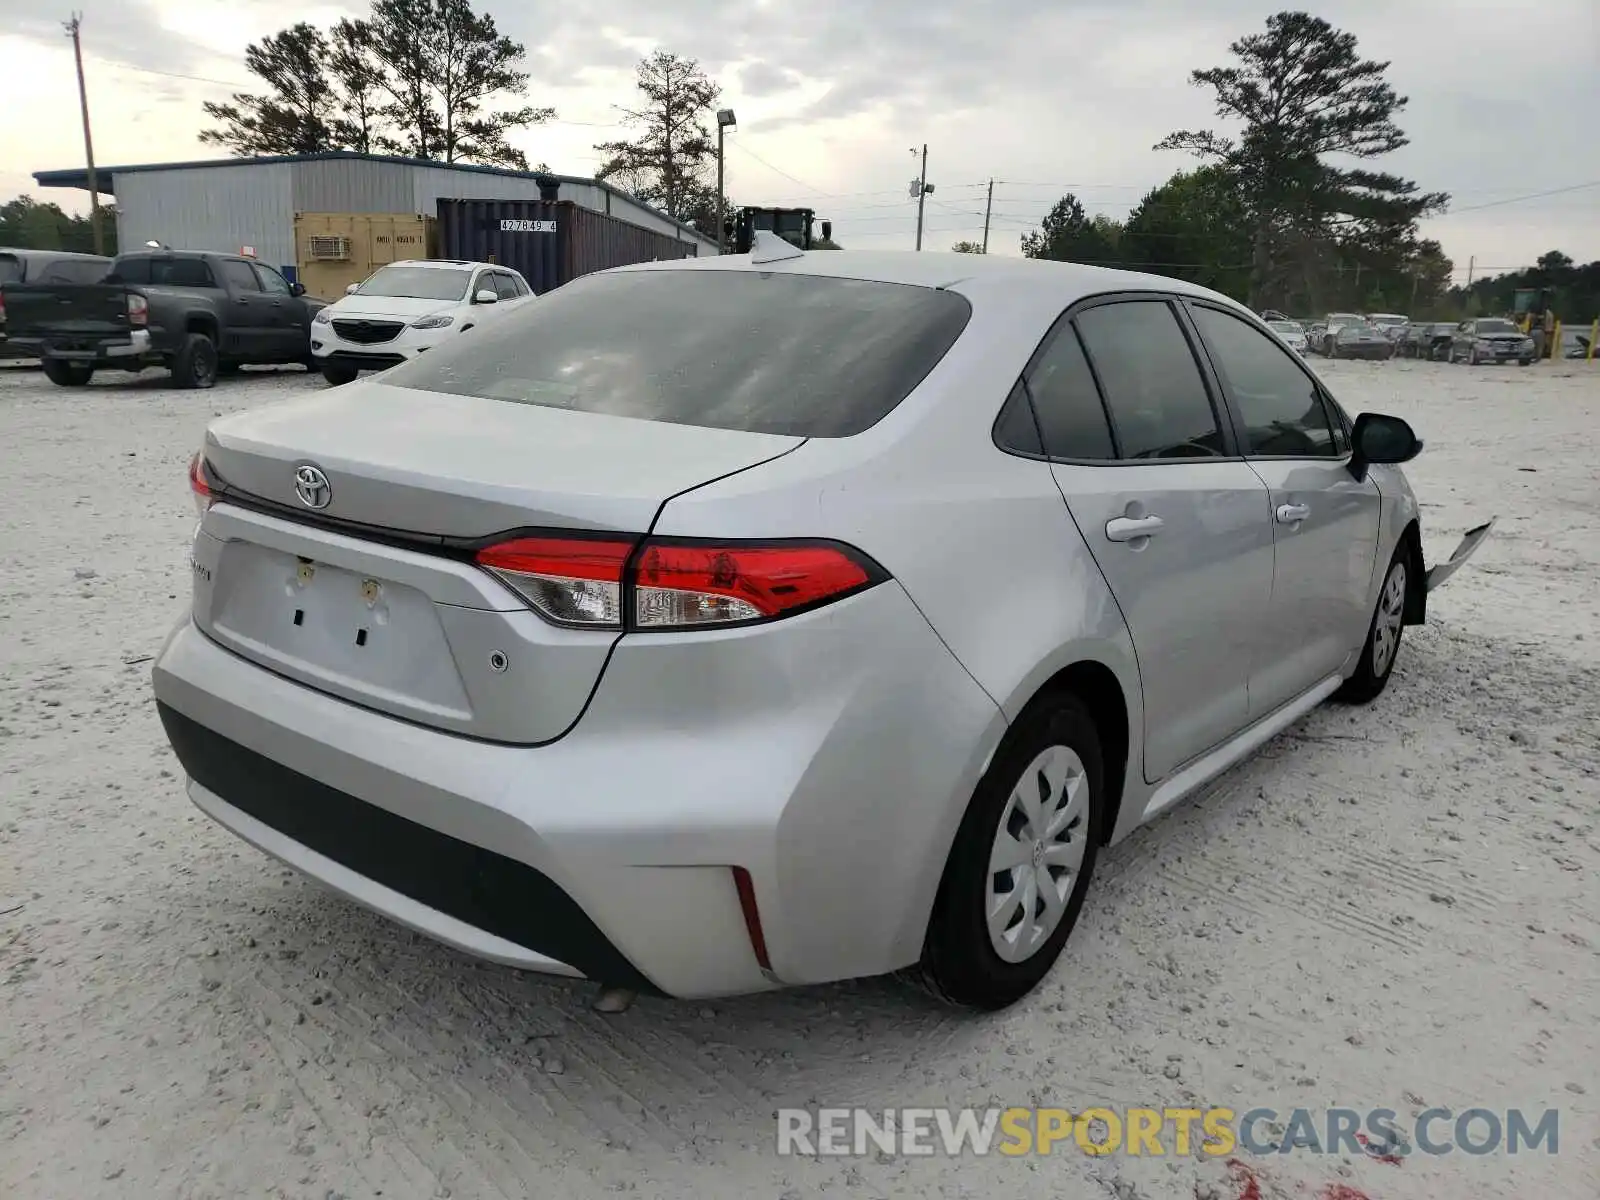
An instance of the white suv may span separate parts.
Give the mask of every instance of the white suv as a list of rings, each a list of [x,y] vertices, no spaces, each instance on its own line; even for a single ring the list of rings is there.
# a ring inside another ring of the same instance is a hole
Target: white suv
[[[316,363],[330,384],[351,383],[362,370],[383,370],[400,363],[454,335],[520,307],[536,296],[521,274],[499,265],[455,260],[400,261],[382,267],[360,284],[351,284],[344,298],[318,312],[311,327],[311,347]]]

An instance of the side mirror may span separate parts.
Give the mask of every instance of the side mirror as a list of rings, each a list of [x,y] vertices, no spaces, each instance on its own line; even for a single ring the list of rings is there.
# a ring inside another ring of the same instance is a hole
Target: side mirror
[[[297,281],[291,284],[291,292],[294,297],[302,297],[307,294],[305,286]]]
[[[498,293],[491,289],[481,288],[474,294],[474,303],[479,304],[490,304],[497,303],[499,298]]]
[[[357,283],[349,283],[346,288],[345,291],[347,295],[353,295],[357,293],[360,285]]]
[[[1368,466],[1374,464],[1397,464],[1413,460],[1423,450],[1423,444],[1406,421],[1396,417],[1371,413],[1361,413],[1354,421],[1351,437],[1352,457],[1348,468],[1358,481],[1365,479]]]

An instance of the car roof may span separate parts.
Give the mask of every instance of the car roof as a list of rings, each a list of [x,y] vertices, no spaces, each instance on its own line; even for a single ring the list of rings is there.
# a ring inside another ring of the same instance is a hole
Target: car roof
[[[1100,266],[1017,257],[936,252],[839,250],[803,252],[793,257],[755,263],[749,255],[712,256],[634,264],[615,268],[606,273],[665,271],[735,271],[791,274],[918,286],[955,291],[971,299],[1054,305],[1056,312],[1078,300],[1095,295],[1127,291],[1159,291],[1209,299],[1241,312],[1250,311],[1222,294],[1179,279]]]
[[[383,266],[405,266],[432,269],[449,269],[491,267],[510,271],[515,269],[503,264],[498,264],[469,260],[441,259],[403,259],[388,263]]]

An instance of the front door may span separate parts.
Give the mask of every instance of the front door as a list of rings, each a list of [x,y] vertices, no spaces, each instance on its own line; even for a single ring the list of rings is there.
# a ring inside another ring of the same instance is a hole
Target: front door
[[[1135,646],[1144,700],[1144,776],[1153,783],[1231,736],[1249,721],[1247,682],[1257,634],[1269,605],[1272,576],[1272,534],[1265,484],[1244,462],[1230,457],[1231,446],[1185,330],[1168,298],[1141,296],[1098,302],[1057,325],[1026,376],[1053,469],[1073,519],[1117,601]]]
[[[269,325],[267,338],[271,360],[281,362],[301,361],[309,356],[309,333],[304,305],[281,274],[268,266],[256,262],[254,267],[260,282],[262,292],[269,302]]]
[[[1378,537],[1380,495],[1370,476],[1359,482],[1350,474],[1347,433],[1309,372],[1274,340],[1238,315],[1206,304],[1190,303],[1190,311],[1239,421],[1236,434],[1250,465],[1269,489],[1275,552],[1270,618],[1263,629],[1250,678],[1251,713],[1259,718],[1339,672],[1360,649],[1368,625]]]
[[[219,263],[229,300],[220,354],[225,358],[246,362],[263,362],[273,360],[273,311],[270,298],[261,290],[260,284],[251,264],[241,259],[221,259]]]

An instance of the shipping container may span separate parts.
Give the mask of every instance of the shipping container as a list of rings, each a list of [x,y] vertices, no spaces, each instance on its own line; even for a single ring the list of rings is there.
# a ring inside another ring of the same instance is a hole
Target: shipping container
[[[378,268],[391,262],[433,257],[435,248],[434,218],[416,214],[299,212],[294,217],[295,247],[299,279],[310,295],[332,301],[344,295],[348,284],[361,282]]]
[[[570,201],[439,198],[437,209],[440,252],[443,257],[499,263],[520,272],[537,294],[549,291],[579,276],[616,266],[696,256],[698,244],[579,206]]]

